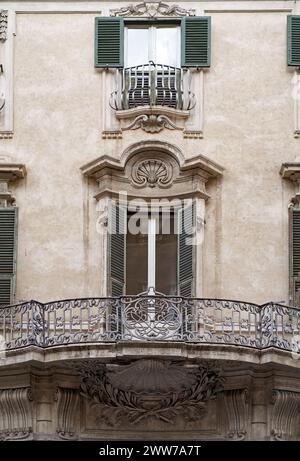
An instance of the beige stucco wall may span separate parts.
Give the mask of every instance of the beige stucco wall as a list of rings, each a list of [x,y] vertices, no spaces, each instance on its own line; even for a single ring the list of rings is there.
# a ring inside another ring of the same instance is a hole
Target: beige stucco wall
[[[208,190],[212,197],[207,203],[204,255],[204,296],[238,299],[261,303],[269,300],[288,301],[288,248],[287,207],[294,188],[288,183],[283,183],[279,173],[281,162],[294,160],[299,149],[299,139],[294,138],[294,102],[291,95],[293,73],[286,67],[286,17],[295,2],[274,1],[200,2],[182,2],[185,8],[196,8],[199,15],[205,10],[212,16],[212,65],[204,77],[204,124],[203,139],[184,139],[181,131],[164,130],[157,134],[148,134],[141,130],[123,132],[123,139],[101,139],[102,115],[101,73],[94,69],[94,18],[99,9],[106,15],[109,9],[129,2],[74,2],[74,9],[83,9],[85,13],[50,12],[71,8],[58,2],[35,2],[34,8],[44,13],[28,12],[34,4],[25,2],[14,3],[4,2],[3,7],[16,8],[16,33],[14,41],[14,134],[12,139],[0,140],[0,152],[27,166],[27,179],[12,185],[19,209],[18,267],[16,300],[31,299],[47,300],[99,295],[100,272],[104,270],[99,255],[99,244],[95,228],[96,201],[92,198],[96,191],[96,185],[82,177],[79,167],[103,154],[108,154],[117,158],[132,142],[154,139],[171,142],[180,148],[187,158],[200,153],[226,167],[223,178],[209,182]],[[233,8],[244,10],[239,12],[210,12],[217,9],[224,10]],[[261,11],[248,11],[256,8]]]

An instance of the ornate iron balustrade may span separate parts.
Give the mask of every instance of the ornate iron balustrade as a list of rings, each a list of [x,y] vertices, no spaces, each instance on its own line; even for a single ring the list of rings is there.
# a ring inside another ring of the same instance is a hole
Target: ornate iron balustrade
[[[0,335],[7,351],[31,345],[35,345],[45,348],[52,346],[82,343],[114,342],[122,340],[133,341],[179,341],[196,343],[236,345],[261,349],[272,347],[293,352],[297,354],[300,352],[300,311],[294,308],[272,303],[265,304],[261,306],[244,302],[210,299],[203,299],[145,295],[116,298],[89,298],[58,301],[44,304],[34,301],[12,306],[0,308]]]
[[[124,110],[142,106],[162,106],[169,107],[180,110],[191,110],[195,105],[195,98],[190,89],[190,74],[189,70],[160,64],[149,63],[138,66],[120,69],[118,73],[118,89],[111,94],[110,105],[114,110]]]

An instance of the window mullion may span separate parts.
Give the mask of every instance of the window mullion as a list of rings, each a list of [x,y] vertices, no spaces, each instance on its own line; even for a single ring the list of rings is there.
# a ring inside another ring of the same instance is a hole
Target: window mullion
[[[152,287],[155,291],[155,287],[156,281],[155,282],[156,251],[156,219],[151,217],[148,221],[148,289],[149,291]]]

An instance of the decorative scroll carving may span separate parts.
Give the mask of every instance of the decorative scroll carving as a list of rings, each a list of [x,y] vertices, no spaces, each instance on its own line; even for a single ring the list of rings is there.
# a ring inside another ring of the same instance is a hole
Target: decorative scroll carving
[[[25,439],[29,437],[32,432],[32,414],[31,403],[32,397],[30,388],[17,388],[4,389],[0,390],[0,440],[8,440]]]
[[[81,395],[98,407],[100,418],[105,420],[107,424],[115,427],[122,423],[136,424],[147,418],[154,418],[166,423],[172,423],[177,416],[182,417],[188,421],[194,421],[205,415],[207,402],[223,389],[223,380],[220,376],[220,371],[206,364],[193,369],[188,369],[184,367],[179,371],[180,367],[168,361],[144,359],[136,362],[132,365],[126,365],[112,372],[105,365],[92,361],[86,361],[77,366],[82,378],[81,387]],[[135,373],[135,380],[129,378],[133,368]]]
[[[144,159],[146,160],[139,161],[133,165],[131,178],[133,182],[136,186],[143,187],[148,186],[152,188],[156,186],[165,187],[169,185],[172,180],[172,166],[170,163],[163,161],[159,159]]]
[[[300,392],[275,389],[272,393],[272,398],[271,402],[273,406],[271,425],[271,438],[276,441],[291,440],[296,440],[299,435],[299,424],[300,398]]]
[[[2,42],[6,41],[7,37],[7,33],[8,15],[8,11],[6,10],[0,10],[0,41]]]
[[[58,402],[57,409],[57,429],[56,431],[60,438],[68,440],[76,438],[76,433],[74,421],[79,401],[79,394],[76,389],[60,388],[60,386],[57,390],[57,398]]]
[[[172,5],[170,6],[162,2],[145,2],[135,5],[130,5],[116,9],[110,9],[110,16],[135,17],[147,17],[151,18],[156,17],[174,17],[195,16],[195,9],[190,9],[188,10],[177,5]]]
[[[132,123],[127,126],[123,127],[122,130],[131,130],[129,129],[135,130],[140,128],[146,132],[153,133],[157,133],[161,131],[165,128],[172,130],[177,129],[182,129],[172,122],[167,116],[163,115],[149,115],[143,114],[145,115],[140,115],[136,117]]]
[[[234,440],[244,440],[248,431],[246,429],[248,417],[248,389],[234,389],[232,390],[226,390],[224,393],[224,399],[227,418],[228,429],[227,432],[227,438]]]

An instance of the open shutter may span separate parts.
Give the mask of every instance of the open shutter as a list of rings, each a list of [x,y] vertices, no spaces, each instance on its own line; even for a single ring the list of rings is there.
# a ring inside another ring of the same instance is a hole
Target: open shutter
[[[17,217],[17,208],[6,207],[4,208],[0,208],[0,306],[9,305],[12,301],[14,293],[16,266],[16,239]]]
[[[178,215],[178,223],[179,227],[178,236],[178,269],[177,273],[178,283],[178,295],[185,297],[192,297],[194,293],[194,246],[192,243],[194,222],[195,218],[194,214],[195,210],[194,203],[179,210]]]
[[[182,67],[209,67],[211,62],[211,17],[207,16],[201,17],[186,17],[182,18],[181,28],[182,38]]]
[[[300,209],[295,209],[291,208],[290,211],[290,287],[292,304],[300,308]]]
[[[109,247],[108,251],[109,261],[109,270],[108,279],[109,285],[108,287],[110,296],[117,297],[122,296],[125,292],[125,263],[126,241],[126,209],[114,203],[112,203],[109,215],[109,236],[108,241]]]
[[[118,68],[123,67],[123,60],[124,52],[123,48],[124,44],[124,22],[123,18],[113,17],[97,17],[95,20],[95,67],[102,68]]]
[[[288,53],[288,66],[300,66],[300,15],[287,15],[287,31]]]

